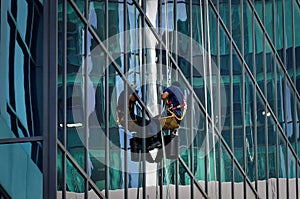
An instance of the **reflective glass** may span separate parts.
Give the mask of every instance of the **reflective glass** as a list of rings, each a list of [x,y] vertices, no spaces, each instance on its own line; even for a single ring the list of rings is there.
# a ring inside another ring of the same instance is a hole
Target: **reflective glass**
[[[252,96],[255,96],[255,88],[247,73],[245,73],[245,118],[244,125],[245,123],[246,133],[246,138],[245,142],[246,150],[246,163],[247,161],[246,167],[247,175],[250,180],[253,181],[255,180],[255,175],[256,171],[254,170],[256,169],[255,152],[256,148],[257,148],[255,140],[255,134],[254,136],[255,130],[255,126],[256,122],[255,115],[255,98]]]
[[[106,16],[105,7],[105,1],[99,1],[89,0],[89,18],[88,20],[92,27],[94,29],[98,36],[101,41],[104,41],[106,38],[106,25],[105,14]],[[92,41],[92,46],[95,45],[95,46],[98,45],[96,41]]]
[[[296,74],[296,87],[299,94],[300,92],[300,82],[299,84],[300,78],[299,72],[300,68],[300,34],[295,34],[295,56]],[[298,24],[296,19],[300,19],[300,10],[299,3],[298,3],[295,1],[293,1],[294,5],[294,32],[297,33],[300,31],[300,24],[299,22]]]
[[[277,126],[274,121],[272,116],[270,114],[268,109],[266,116],[268,116],[267,117],[268,141],[268,177],[271,178],[276,178],[277,174],[276,160],[277,156],[276,151],[276,136]]]
[[[42,171],[38,168],[36,164],[30,156],[24,149],[24,145],[31,145],[31,143],[25,143],[23,144],[14,144],[0,145],[0,156],[1,162],[0,167],[1,185],[8,193],[12,198],[43,198],[43,176]]]
[[[84,178],[76,167],[71,162],[69,159],[67,159],[66,164],[66,183],[68,188],[67,189],[68,191],[66,195],[66,198],[74,198],[74,194],[72,194],[72,192],[74,193],[74,191],[76,196],[77,194],[75,193],[83,193],[85,190],[85,180]]]
[[[275,94],[275,68],[274,57],[272,53],[271,52],[271,48],[267,42],[266,43],[266,64],[265,68],[266,76],[265,83],[266,81],[266,93],[268,102],[271,107],[271,108],[274,112],[276,110],[275,105],[276,107]]]
[[[232,100],[233,106],[233,120],[234,148],[234,152],[235,156],[241,165],[243,165],[243,147],[245,143],[243,142],[245,142],[243,134],[243,107],[242,107],[244,103],[243,100],[243,92],[244,84],[242,78],[242,65],[240,60],[237,55],[235,50],[233,48],[233,72],[232,70],[233,76],[233,102]]]
[[[291,148],[288,148],[287,157],[287,163],[288,173],[288,177],[291,179],[295,179],[296,177],[296,161],[295,157],[290,149]]]
[[[300,143],[299,145],[300,141],[299,143],[300,137],[299,133],[300,131],[300,120],[299,122],[300,116],[300,103],[298,100],[297,102],[297,106],[296,110],[297,108],[296,112],[297,111],[295,120],[296,124],[295,123],[296,127],[295,134],[296,138],[296,142],[298,150],[296,153],[298,156],[299,158],[300,156]]]
[[[287,188],[286,183],[288,183],[287,178],[287,168],[288,162],[286,161],[287,159],[287,146],[285,141],[281,134],[282,133],[278,133],[278,145],[279,143],[278,150],[279,154],[278,155],[278,159],[279,177],[278,182],[279,180],[279,190],[281,190],[280,195],[280,197],[286,197],[287,192],[286,194]]]
[[[284,60],[283,53],[283,46],[284,42],[283,31],[283,10],[282,12],[283,8],[282,1],[277,0],[275,3],[274,8],[275,8],[274,12],[275,12],[277,17],[276,18],[276,23],[275,34],[276,32],[275,39],[275,47],[282,61]]]
[[[205,133],[205,118],[202,112],[198,106],[194,105],[194,108],[192,108],[194,117],[193,119],[194,125],[193,123],[194,134],[192,140],[193,138],[193,146],[194,152],[193,150],[194,156],[194,174],[197,180],[205,180],[205,170],[202,168],[205,168],[205,157],[207,154],[206,143],[205,145],[207,136],[212,136]],[[189,121],[188,116],[187,114],[186,122],[187,121]],[[208,149],[209,151],[212,149]]]
[[[287,80],[285,87],[286,87],[285,92],[285,100],[286,118],[286,124],[287,122],[286,130],[286,134],[290,142],[294,144],[295,142],[295,137],[296,137],[294,129],[294,123],[293,121],[295,120],[294,115],[296,110],[295,110],[294,106],[295,96],[293,91],[289,82]]]
[[[233,38],[235,43],[240,51],[242,50],[242,43],[243,39],[241,34],[242,32],[242,27],[243,23],[241,15],[243,14],[241,10],[241,4],[234,1],[232,1],[231,4],[231,24],[233,24],[231,28],[232,28],[231,33],[231,34]],[[247,15],[243,16],[246,17],[246,16]]]
[[[257,136],[256,134],[257,140],[257,169],[258,180],[262,180],[266,179],[266,149],[267,145],[265,131],[265,124],[266,126],[265,118],[267,114],[266,113],[266,109],[264,104],[261,99],[259,95],[256,95],[256,106],[257,128],[256,133],[257,131]]]
[[[254,57],[254,44],[255,42],[253,36],[253,30],[254,32],[253,23],[253,17],[250,5],[249,6],[249,2],[245,2],[243,7],[244,11],[244,20],[244,24],[243,28],[244,34],[244,58],[247,65],[254,75],[253,71],[254,67],[253,59]]]
[[[276,66],[276,78],[277,96],[277,114],[277,118],[282,128],[284,128],[285,124],[284,126],[284,77],[283,72],[281,68],[277,63]]]
[[[278,153],[279,157],[278,156],[279,160],[279,177],[282,178],[286,178],[287,174],[286,171],[287,173],[287,166],[286,168],[287,162],[286,163],[287,153],[287,146],[285,141],[281,134],[282,133],[278,133],[278,139],[279,147],[278,145],[279,155]]]

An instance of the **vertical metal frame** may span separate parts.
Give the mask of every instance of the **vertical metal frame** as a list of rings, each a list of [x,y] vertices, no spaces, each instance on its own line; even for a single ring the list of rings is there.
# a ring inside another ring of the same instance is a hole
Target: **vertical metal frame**
[[[57,179],[56,172],[57,174],[56,161],[57,149],[56,145],[57,133],[57,48],[57,0],[44,1],[44,13],[43,11],[44,19],[43,36],[44,40],[43,42],[44,50],[43,54],[44,60],[43,60],[44,92],[43,103],[44,101],[44,126],[43,133],[44,137],[43,162],[43,198],[48,199],[56,198],[57,190]]]

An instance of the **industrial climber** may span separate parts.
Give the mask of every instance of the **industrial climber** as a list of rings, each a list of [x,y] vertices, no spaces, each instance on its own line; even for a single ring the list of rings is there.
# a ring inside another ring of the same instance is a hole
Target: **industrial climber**
[[[128,129],[131,130],[133,126],[134,131],[138,132],[136,136],[142,138],[142,137],[147,138],[147,146],[148,150],[151,150],[155,148],[160,147],[161,143],[157,141],[157,135],[160,131],[160,125],[158,121],[158,120],[148,117],[144,119],[139,114],[138,116],[137,112],[143,112],[140,110],[138,110],[137,101],[137,95],[138,91],[136,89],[134,92],[130,89],[128,89],[128,96],[127,94],[128,102],[128,106],[127,104],[128,109],[124,111],[125,104],[124,104],[126,96],[125,95],[125,91],[123,90],[120,94],[118,100],[117,112],[118,116],[118,123],[123,126],[125,125],[125,114],[128,114]],[[143,135],[143,132],[145,132],[145,135]]]
[[[180,83],[177,81],[176,81],[172,83],[172,85],[164,89],[162,94],[161,95],[161,99],[166,100],[166,104],[167,108],[162,114],[161,117],[172,116],[174,117],[177,123],[173,124],[169,124],[171,125],[165,128],[171,128],[173,134],[176,134],[175,125],[179,125],[184,116],[184,109],[186,105],[185,101],[185,97],[181,89]]]

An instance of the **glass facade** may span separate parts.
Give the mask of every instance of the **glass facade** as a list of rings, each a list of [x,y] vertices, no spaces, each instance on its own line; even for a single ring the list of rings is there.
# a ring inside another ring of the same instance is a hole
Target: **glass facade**
[[[0,198],[73,198],[77,197],[94,198],[272,198],[299,198],[300,156],[299,116],[300,112],[300,33],[300,2],[296,0],[253,1],[249,0],[180,0],[176,1],[154,0],[118,0],[9,0],[0,2],[0,41],[2,62],[0,84],[2,92],[0,100],[0,156],[5,164],[0,163]],[[174,80],[179,82],[186,101],[184,116],[177,131],[178,136],[173,140],[171,130],[153,129],[152,125],[167,105],[159,96]],[[132,122],[131,113],[128,109],[130,98],[122,97],[122,93],[129,96],[134,90],[137,103],[132,111],[141,119],[141,127]],[[148,151],[147,147],[156,134],[164,136],[161,149]],[[133,140],[139,136],[148,138],[141,140],[141,153],[135,153]],[[125,113],[120,118],[120,107]]]

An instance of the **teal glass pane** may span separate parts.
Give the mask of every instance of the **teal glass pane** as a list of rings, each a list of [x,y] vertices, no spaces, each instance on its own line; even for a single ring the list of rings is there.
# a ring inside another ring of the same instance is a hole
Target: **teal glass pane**
[[[283,35],[283,16],[283,6],[282,1],[275,1],[275,6],[274,4],[275,12],[277,17],[276,18],[276,23],[275,34],[276,32],[275,41],[275,47],[282,61],[283,59],[284,61],[283,53],[282,48],[283,50],[283,45],[285,41]]]
[[[183,198],[187,197],[191,198],[191,186],[193,186],[193,182],[191,185],[191,179],[189,175],[187,174],[186,173],[185,178],[186,184],[183,186],[179,186],[182,187],[178,189],[178,196],[179,194],[178,198],[183,197]],[[172,196],[173,193],[175,198],[175,195],[174,191],[171,191],[170,187],[165,187],[170,189],[168,194],[167,189],[164,189],[164,194],[165,198],[167,198],[171,196]]]
[[[260,20],[262,20],[264,16],[263,17],[263,12],[262,1],[254,1],[254,6],[255,10],[259,16]]]
[[[84,13],[85,15],[84,11],[85,13],[85,2],[87,1],[83,0],[74,0],[75,3],[77,7],[83,15]]]
[[[279,132],[278,137],[278,150],[279,154],[278,158],[279,162],[278,161],[279,173],[279,177],[282,178],[286,178],[287,174],[287,166],[286,168],[287,162],[286,163],[287,153],[287,146],[285,141],[281,134]]]
[[[63,165],[63,156],[62,151],[58,149],[57,154],[57,191],[63,191],[63,180],[65,176],[63,169],[64,168]],[[62,195],[62,193],[59,194]]]
[[[288,157],[287,163],[288,173],[288,178],[291,180],[296,178],[296,159],[292,152],[290,148],[288,147],[287,157]]]
[[[201,45],[202,45],[203,33],[203,17],[202,8],[199,3],[199,1],[192,1],[192,10],[191,17],[193,26],[192,27],[192,38],[196,41]],[[186,33],[188,30],[188,24],[186,24]],[[188,11],[186,12],[189,12],[189,9],[187,9]],[[187,21],[188,23],[190,22],[188,21]]]
[[[194,122],[193,126],[194,132],[193,142],[193,146],[194,152],[193,150],[194,156],[194,174],[197,180],[201,180],[201,181],[205,180],[205,172],[206,174],[204,167],[205,169],[205,157],[207,153],[205,146],[207,136],[211,136],[206,134],[205,127],[205,118],[203,114],[198,106],[195,106],[195,111],[193,121]],[[186,122],[187,121],[189,121],[188,116],[187,114]]]
[[[277,114],[277,118],[282,128],[284,128],[284,108],[283,110],[284,104],[284,77],[283,72],[279,64],[276,64],[276,78],[277,96],[277,109],[278,113]]]
[[[276,136],[277,126],[274,121],[268,110],[266,114],[267,118],[267,123],[268,143],[268,177],[271,178],[276,178],[277,174],[276,170],[276,160],[277,156],[276,151]]]
[[[0,154],[1,162],[0,167],[1,185],[7,192],[12,198],[43,198],[43,174],[34,161],[28,154],[25,150],[26,145],[30,145],[35,143],[24,143],[22,144],[12,144],[0,145]],[[41,143],[38,144],[41,145]]]
[[[253,51],[253,46],[254,40],[252,32],[253,32],[253,28],[252,26],[254,18],[252,14],[252,12],[249,2],[245,2],[243,8],[244,26],[243,24],[244,38],[244,57],[246,61],[248,66],[251,68],[253,67],[252,60],[251,56]]]
[[[230,14],[229,11],[230,13],[229,7],[232,5],[229,5],[229,1],[219,1],[219,11],[221,18],[225,25],[226,25],[227,29],[229,29]]]
[[[245,73],[245,118],[244,116],[245,121],[244,122],[246,130],[246,138],[245,142],[246,150],[246,171],[248,178],[252,181],[256,180],[255,179],[255,175],[256,171],[255,172],[256,166],[255,155],[255,151],[257,147],[255,143],[255,134],[254,136],[255,130],[255,126],[254,126],[256,122],[255,115],[255,109],[254,104],[255,106],[255,99],[254,97],[256,93],[255,92],[255,88],[247,73]]]
[[[81,174],[80,173],[78,169],[78,168],[75,167],[75,165],[73,165],[69,159],[67,159],[66,172],[66,182],[68,189],[68,191],[78,193],[83,193],[85,190],[85,180]],[[66,197],[69,198],[70,198],[70,195]]]
[[[259,95],[257,93],[256,98],[256,109],[257,125],[256,129],[257,133],[256,137],[257,137],[257,169],[258,180],[265,180],[266,178],[266,152],[267,143],[266,139],[265,130],[265,125],[267,125],[265,121],[266,114],[266,110],[265,105],[262,101]]]
[[[284,35],[285,35],[286,48],[288,49],[292,47],[293,45],[293,37],[287,35],[291,35],[291,34],[293,31],[293,22],[292,18],[293,10],[292,8],[293,0],[285,0],[284,3],[284,19],[285,31]],[[294,34],[297,34],[297,32],[294,32]]]
[[[222,196],[225,198],[231,198],[232,196],[231,190],[232,186],[231,182],[233,181],[233,166],[232,164],[233,162],[231,158],[223,144],[221,146],[222,160],[224,163],[224,173],[225,177],[224,181],[221,182]]]
[[[241,4],[233,1],[232,3],[231,1],[231,21],[232,27],[231,33],[234,41],[238,48],[239,49],[241,50],[242,48],[242,34],[241,36],[242,25],[243,23],[241,19],[242,19],[241,14],[242,16],[241,8]]]
[[[244,194],[244,178],[242,174],[236,165],[234,165],[234,197],[239,198],[243,198]]]
[[[296,112],[297,111],[295,120],[296,124],[295,137],[296,135],[296,142],[298,150],[297,152],[296,150],[296,154],[298,155],[299,158],[300,156],[300,134],[299,136],[300,128],[300,120],[299,122],[300,114],[300,104],[298,100],[297,102],[297,106],[296,110],[297,108]]]
[[[215,181],[217,176],[216,175],[216,161],[217,163],[216,156],[216,152],[215,148],[216,146],[217,138],[215,134],[216,133],[211,124],[208,124],[208,128],[207,130],[208,132],[207,136],[208,136],[206,144],[207,144],[206,150],[208,150],[207,159],[207,168],[210,168],[206,171],[207,173],[208,181]]]
[[[218,44],[216,40],[217,36],[217,28],[218,30],[217,23],[217,19],[215,15],[215,14],[210,6],[208,8],[209,14],[209,32],[210,42],[209,40],[210,48],[210,53],[212,56],[216,56],[218,51],[217,51],[218,46],[217,46]]]
[[[276,88],[275,81],[275,77],[274,79],[275,73],[275,62],[273,54],[271,52],[271,48],[267,42],[266,43],[266,55],[265,53],[266,59],[266,69],[265,67],[266,75],[266,79],[265,79],[267,90],[266,88],[266,93],[268,102],[271,107],[271,108],[274,112],[276,110],[275,105],[276,107],[275,88]]]
[[[297,23],[297,19],[300,19],[300,13],[299,0],[298,3],[295,1],[293,1],[294,5],[294,32],[297,33],[300,31],[300,23]],[[300,34],[295,34],[295,46],[298,47],[300,46]],[[298,60],[297,58],[298,63],[297,61],[297,66],[300,66],[299,58]],[[299,52],[299,51],[300,50],[296,51]]]
[[[274,30],[274,20],[273,20],[276,15],[276,13],[275,13],[274,12],[273,5],[272,1],[265,1],[265,8],[264,12],[265,10],[264,26],[265,28],[269,37],[270,37],[271,41],[274,41],[273,28]],[[274,14],[275,14],[275,15],[274,17]]]
[[[289,82],[287,80],[286,84],[285,95],[285,102],[286,124],[286,134],[290,142],[290,143],[294,143],[295,137],[296,137],[293,124],[294,119],[294,115],[295,111],[294,104],[295,96],[293,91]]]

